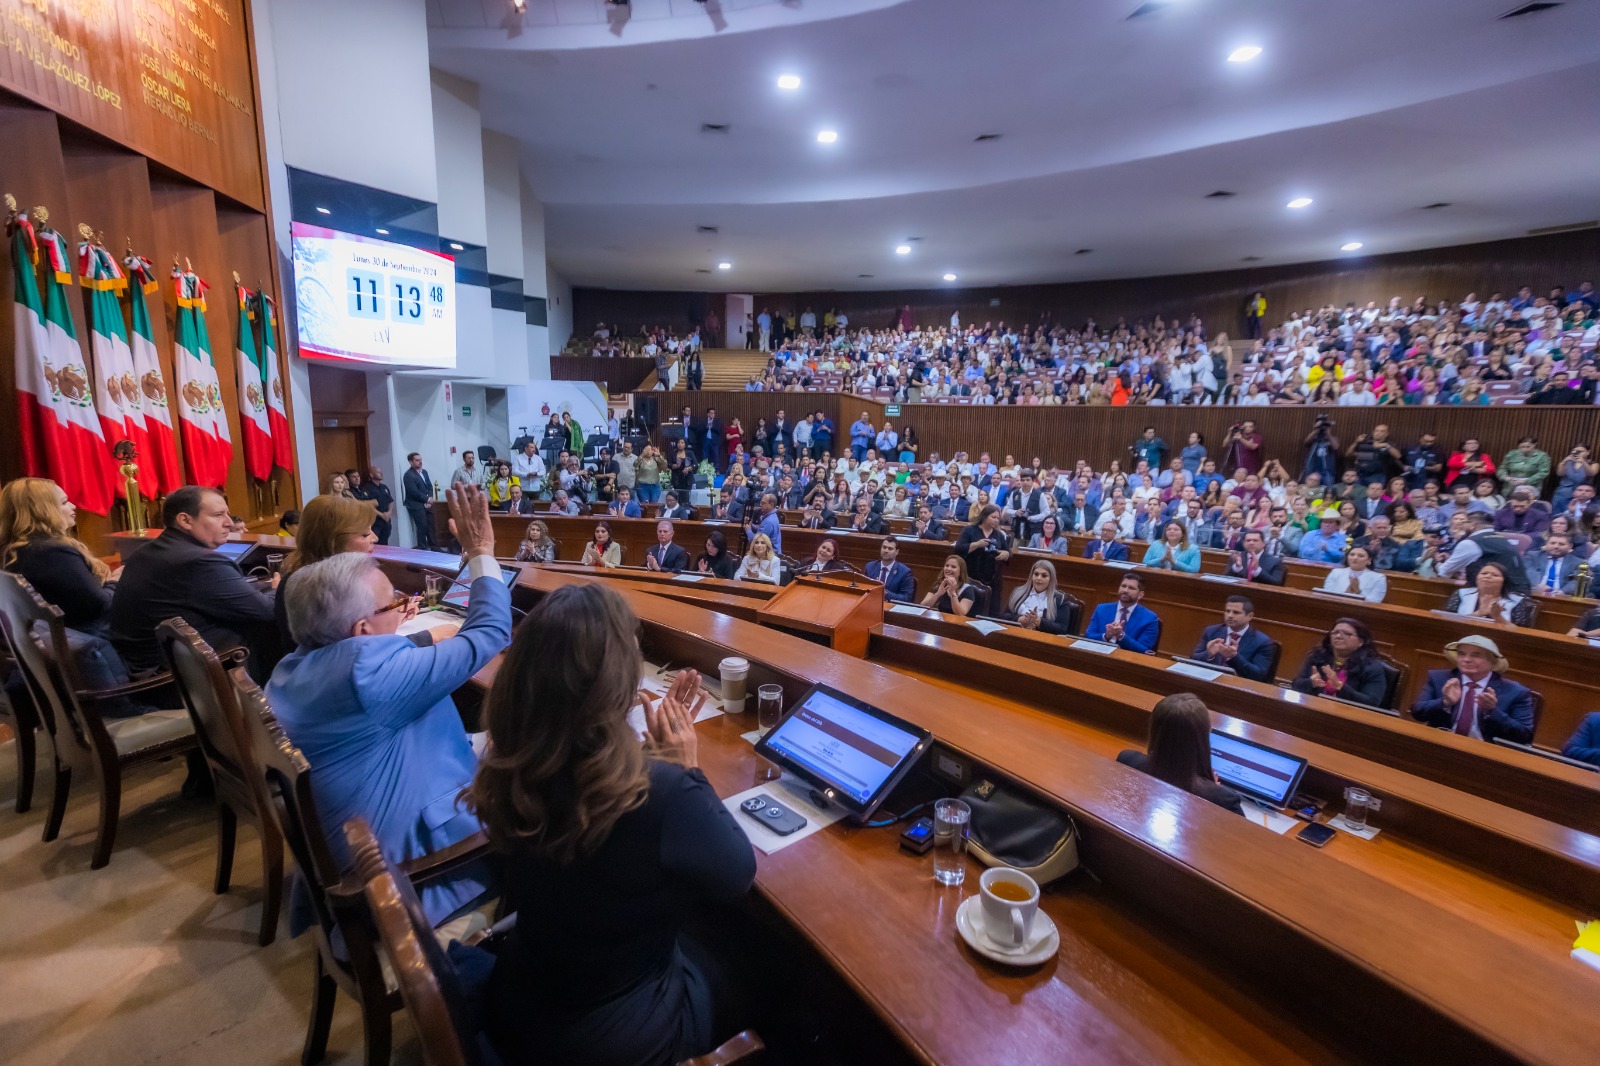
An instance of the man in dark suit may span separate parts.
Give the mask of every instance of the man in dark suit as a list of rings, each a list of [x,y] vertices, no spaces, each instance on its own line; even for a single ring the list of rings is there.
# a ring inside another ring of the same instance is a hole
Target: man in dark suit
[[[809,504],[804,507],[799,524],[801,528],[814,529],[828,529],[833,528],[836,522],[836,515],[824,505],[820,498],[816,498]]]
[[[658,517],[669,520],[692,520],[696,514],[693,509],[680,503],[678,496],[675,491],[667,491]]]
[[[433,493],[432,479],[424,468],[421,453],[413,452],[407,456],[409,467],[403,476],[403,504],[413,524],[415,535],[415,548],[432,550],[435,546],[432,519]]]
[[[632,490],[626,487],[618,488],[616,499],[608,505],[607,512],[611,517],[624,518],[642,518],[642,510],[639,505],[632,497]]]
[[[774,493],[778,497],[780,510],[796,510],[800,508],[803,496],[802,490],[795,485],[793,477],[786,473],[779,478],[778,486]]]
[[[717,418],[715,409],[708,408],[700,432],[702,447],[697,454],[711,462],[713,469],[721,471],[723,464],[724,431],[721,421]]]
[[[1265,537],[1260,530],[1251,530],[1243,533],[1241,549],[1233,552],[1231,561],[1225,575],[1267,585],[1282,586],[1285,580],[1285,567],[1282,558],[1266,551]]]
[[[1363,495],[1354,501],[1358,518],[1365,522],[1369,522],[1374,518],[1384,514],[1388,505],[1383,498],[1384,485],[1380,482],[1374,481],[1366,484]]]
[[[1509,665],[1492,639],[1480,634],[1472,634],[1444,647],[1445,656],[1455,664],[1453,669],[1428,671],[1425,688],[1411,707],[1411,715],[1421,722],[1489,742],[1500,736],[1517,743],[1527,743],[1533,737],[1533,704],[1531,690],[1502,676]]]
[[[671,521],[663,520],[657,522],[657,543],[647,549],[645,567],[650,570],[680,573],[689,567],[690,561],[687,551],[673,542],[674,528]]]
[[[1059,513],[1059,524],[1063,533],[1089,533],[1098,527],[1098,509],[1089,502],[1085,492],[1079,491],[1074,494],[1071,502]]]
[[[918,505],[912,528],[913,535],[920,539],[942,541],[946,539],[946,530],[941,520],[936,516],[928,502],[923,502]]]
[[[1126,650],[1144,653],[1153,653],[1159,640],[1161,629],[1160,620],[1154,612],[1141,605],[1146,590],[1143,577],[1135,573],[1126,573],[1120,582],[1117,601],[1097,605],[1084,632],[1086,637],[1093,640],[1113,643]]]
[[[213,489],[187,486],[166,496],[162,509],[163,531],[158,537],[131,555],[115,588],[109,612],[110,639],[131,673],[164,666],[154,630],[165,619],[181,616],[218,652],[245,645],[252,650],[252,675],[264,677],[279,654],[272,596],[245,579],[235,562],[215,550],[228,540],[232,526],[226,499]]]
[[[770,427],[773,453],[776,453],[778,444],[783,444],[791,453],[793,448],[793,436],[794,426],[786,417],[785,411],[780,409]]]
[[[873,508],[869,497],[864,495],[856,498],[854,512],[849,521],[849,528],[854,532],[881,536],[887,532],[885,520],[879,511]]]
[[[915,580],[909,568],[898,560],[898,543],[894,537],[885,537],[880,546],[880,558],[867,564],[865,571],[867,577],[884,585],[886,599],[892,602],[911,602],[915,592]]]
[[[1200,546],[1232,551],[1242,550],[1245,532],[1245,515],[1243,509],[1235,509],[1227,514],[1221,526],[1210,529],[1209,540]]]
[[[1129,557],[1128,546],[1116,538],[1116,523],[1109,521],[1101,523],[1099,535],[1086,545],[1083,555],[1086,559],[1106,561],[1127,561]]]
[[[514,515],[532,516],[535,512],[535,501],[524,494],[520,484],[511,486],[510,495],[507,501],[506,513]]]
[[[1529,555],[1527,559],[1527,574],[1530,585],[1535,592],[1550,595],[1575,595],[1576,587],[1575,582],[1577,570],[1582,561],[1571,553],[1571,537],[1564,533],[1552,533],[1547,536],[1543,550]]]
[[[680,416],[684,437],[691,452],[698,457],[705,457],[704,445],[701,427],[694,419],[691,405],[685,405],[682,409]]]
[[[1209,626],[1204,629],[1190,657],[1232,669],[1237,675],[1253,680],[1271,683],[1274,679],[1272,674],[1277,644],[1253,627],[1253,604],[1247,597],[1235,595],[1225,601],[1222,624]]]

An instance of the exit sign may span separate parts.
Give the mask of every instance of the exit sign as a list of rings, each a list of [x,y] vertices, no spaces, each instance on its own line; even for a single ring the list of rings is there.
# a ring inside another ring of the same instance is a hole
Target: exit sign
[[[885,415],[892,418],[899,417],[901,413],[901,407],[897,404],[888,404],[885,408]]]
[[[470,418],[472,415],[472,409],[470,405],[462,405],[461,410],[461,416],[464,418]]]

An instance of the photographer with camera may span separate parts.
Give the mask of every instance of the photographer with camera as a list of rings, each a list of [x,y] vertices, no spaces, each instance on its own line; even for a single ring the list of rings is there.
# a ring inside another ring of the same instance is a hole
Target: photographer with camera
[[[1338,439],[1333,433],[1334,421],[1327,413],[1318,413],[1313,428],[1302,443],[1308,448],[1301,479],[1303,484],[1310,473],[1318,473],[1323,484],[1333,484],[1337,478],[1337,459],[1340,447]]]
[[[1262,436],[1258,431],[1254,421],[1244,420],[1231,426],[1225,439],[1222,469],[1231,471],[1242,469],[1251,474],[1259,474],[1263,465]]]
[[[1400,452],[1389,439],[1389,428],[1385,423],[1375,426],[1371,434],[1361,433],[1346,452],[1346,457],[1353,461],[1358,480],[1363,485],[1374,483],[1384,484],[1393,473],[1402,457]]]

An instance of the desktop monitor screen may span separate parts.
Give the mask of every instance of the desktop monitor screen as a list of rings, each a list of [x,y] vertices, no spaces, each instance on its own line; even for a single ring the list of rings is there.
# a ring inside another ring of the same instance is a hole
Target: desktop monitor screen
[[[758,752],[823,789],[826,795],[861,819],[870,815],[916,761],[932,734],[883,711],[824,686],[816,686],[758,743]]]
[[[257,545],[252,542],[246,542],[228,541],[218,546],[214,551],[236,562],[250,552]]]
[[[1285,806],[1293,796],[1308,765],[1306,760],[1213,729],[1211,735],[1212,767],[1221,783],[1250,797],[1277,807]]]

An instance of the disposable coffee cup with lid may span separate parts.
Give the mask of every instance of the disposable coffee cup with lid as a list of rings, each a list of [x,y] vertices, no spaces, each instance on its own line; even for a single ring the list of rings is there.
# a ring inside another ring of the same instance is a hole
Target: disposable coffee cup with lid
[[[728,657],[720,661],[719,668],[725,713],[742,713],[745,708],[749,663],[747,659],[740,657]]]

